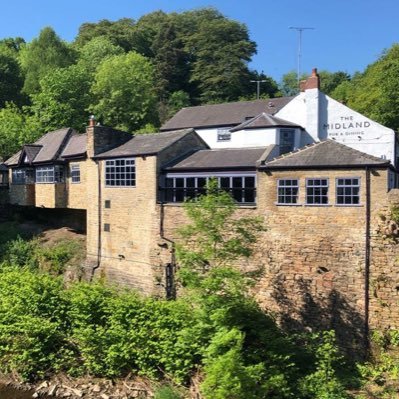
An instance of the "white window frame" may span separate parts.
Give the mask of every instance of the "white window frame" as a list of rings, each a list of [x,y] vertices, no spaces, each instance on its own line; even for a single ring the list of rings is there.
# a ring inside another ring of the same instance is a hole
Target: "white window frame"
[[[136,187],[136,173],[135,158],[116,158],[114,159],[105,160],[104,166],[105,186],[110,188],[119,187]]]
[[[341,206],[356,206],[360,205],[360,200],[361,178],[359,177],[354,176],[350,177],[336,177],[336,205]],[[346,184],[345,180],[357,180],[359,184]],[[344,191],[344,194],[340,195],[339,196],[338,192],[341,187]],[[344,202],[340,203],[339,204],[338,197],[342,197],[344,200]],[[350,192],[350,194],[345,194],[345,189],[348,189]],[[350,202],[345,202],[345,197],[346,198],[350,198]],[[344,180],[344,184],[339,184],[339,180]],[[353,202],[354,198],[357,198],[357,202]],[[354,194],[354,190],[358,189],[357,190],[357,194]]]
[[[44,166],[36,167],[35,172],[35,183],[40,184],[46,184],[63,183],[65,178],[64,173],[64,167],[61,165],[52,165],[48,166]]]
[[[277,180],[277,205],[298,205],[299,201],[299,181],[301,181],[297,178],[283,178]],[[280,193],[280,189],[285,191],[285,189],[291,190],[295,190],[296,188],[296,192],[297,193],[293,194],[292,193],[288,194],[286,192]],[[296,184],[286,185],[288,184],[280,184],[283,182],[296,182]],[[289,199],[290,197],[291,201],[286,201],[286,199]],[[283,201],[279,200],[283,198]]]
[[[217,131],[217,142],[226,142],[231,141],[231,133],[229,129],[230,128],[218,128]]]
[[[30,168],[15,168],[13,169],[12,170],[12,184],[16,185],[25,184],[33,184],[35,179],[34,178],[35,173],[34,169]]]
[[[306,205],[311,206],[324,206],[329,205],[329,178],[323,177],[317,177],[313,178],[306,178],[306,186],[305,201]],[[323,189],[326,188],[327,190],[325,194],[315,194],[309,195],[308,192],[309,189]],[[313,201],[315,202],[309,202],[309,197],[312,197],[314,200],[318,198],[321,199],[326,196],[327,202],[319,202]],[[314,181],[318,181],[316,180],[320,180],[320,182],[325,180],[326,181],[326,185],[321,184],[317,185],[313,185],[311,186],[310,187],[309,182]]]
[[[80,164],[71,164],[70,169],[71,183],[73,184],[77,184],[81,183]]]

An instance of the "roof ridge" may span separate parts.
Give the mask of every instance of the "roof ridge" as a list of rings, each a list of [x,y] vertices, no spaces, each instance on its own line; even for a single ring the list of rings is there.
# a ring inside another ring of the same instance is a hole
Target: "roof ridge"
[[[325,142],[323,141],[325,140],[317,142],[308,144],[303,147],[293,150],[287,153],[282,154],[278,156],[267,162],[267,163],[271,163],[280,159],[287,158],[296,154],[301,153],[322,143]]]

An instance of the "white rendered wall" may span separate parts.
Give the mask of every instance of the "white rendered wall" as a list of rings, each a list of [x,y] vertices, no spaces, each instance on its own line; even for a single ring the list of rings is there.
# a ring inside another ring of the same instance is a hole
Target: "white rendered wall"
[[[395,135],[393,130],[385,127],[353,110],[324,94],[316,89],[307,90],[313,95],[308,97],[306,92],[301,93],[276,114],[275,116],[298,124],[305,128],[301,138],[301,146],[320,140],[327,139],[333,139],[350,147],[374,156],[390,160],[394,164]],[[319,108],[319,115],[317,119],[312,120],[311,115],[315,114]],[[316,134],[314,122],[318,119],[318,127]],[[316,97],[314,91],[318,92],[317,98],[319,103],[315,102]]]
[[[273,144],[279,144],[279,128],[265,128],[261,129],[252,129],[236,131],[231,133],[231,141],[217,141],[217,129],[197,129],[196,131],[211,148],[237,148],[260,147],[267,146]],[[301,136],[300,129],[295,129],[296,134],[295,137],[295,149],[300,148],[300,140]]]

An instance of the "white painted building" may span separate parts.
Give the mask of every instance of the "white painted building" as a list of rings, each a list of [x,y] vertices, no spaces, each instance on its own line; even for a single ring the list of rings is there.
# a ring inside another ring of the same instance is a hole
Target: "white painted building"
[[[301,84],[301,92],[295,97],[289,97],[255,101],[230,103],[184,108],[161,127],[162,131],[193,127],[211,148],[237,148],[267,146],[271,144],[279,145],[281,153],[297,149],[309,144],[327,139],[331,139],[368,154],[391,161],[393,165],[397,164],[396,160],[399,148],[395,132],[364,116],[331,98],[319,90],[320,82],[315,68],[311,76]]]

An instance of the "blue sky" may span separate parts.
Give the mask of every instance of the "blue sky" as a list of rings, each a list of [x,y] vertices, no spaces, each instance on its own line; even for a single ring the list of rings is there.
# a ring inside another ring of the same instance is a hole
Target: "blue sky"
[[[21,36],[28,41],[37,36],[40,30],[46,26],[52,26],[64,40],[71,41],[76,36],[79,26],[84,22],[95,22],[101,19],[115,20],[124,17],[136,19],[149,12],[161,9],[166,12],[175,11],[179,12],[190,9],[207,6],[215,7],[228,17],[244,23],[248,26],[251,38],[258,44],[258,54],[254,56],[250,66],[278,80],[286,71],[297,69],[297,57],[298,37],[297,32],[289,29],[290,26],[314,27],[315,31],[304,31],[302,45],[302,71],[310,72],[312,67],[334,71],[341,70],[351,73],[363,69],[378,58],[384,49],[399,41],[399,0],[382,0],[378,1],[364,0],[240,0],[116,0],[112,1],[106,0],[15,0],[6,2],[2,5],[0,17],[0,38]]]

